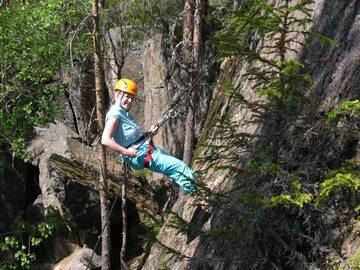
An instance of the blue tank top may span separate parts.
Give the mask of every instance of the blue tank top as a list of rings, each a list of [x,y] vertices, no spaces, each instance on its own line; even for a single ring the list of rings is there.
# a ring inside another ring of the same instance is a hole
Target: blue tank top
[[[139,125],[135,118],[130,115],[129,112],[117,105],[113,105],[108,112],[105,119],[106,123],[110,119],[119,119],[120,121],[118,126],[116,130],[113,135],[114,140],[120,145],[124,147],[128,147],[131,144],[137,141],[142,135],[142,133]]]

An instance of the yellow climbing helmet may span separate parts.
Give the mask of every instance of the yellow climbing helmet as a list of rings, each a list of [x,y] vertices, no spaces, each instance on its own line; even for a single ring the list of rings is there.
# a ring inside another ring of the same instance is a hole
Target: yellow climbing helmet
[[[137,95],[138,88],[137,84],[133,80],[127,79],[120,79],[117,83],[115,87],[114,91],[121,91],[135,95]]]

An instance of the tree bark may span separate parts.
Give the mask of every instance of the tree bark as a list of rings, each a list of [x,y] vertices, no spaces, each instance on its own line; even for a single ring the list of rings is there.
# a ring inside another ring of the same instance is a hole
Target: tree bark
[[[5,7],[9,6],[9,0],[0,0],[0,8],[7,8]]]
[[[193,12],[195,5],[195,0],[186,0],[184,7],[183,30],[183,38],[184,46],[182,50],[182,61],[185,67],[182,71],[181,80],[188,83],[185,87],[192,87],[192,75],[190,71],[192,69],[193,59],[192,53],[193,31],[193,22],[194,18],[193,16]],[[184,146],[183,159],[188,165],[191,161],[192,157],[193,127],[193,103],[191,103],[191,97],[189,97],[189,102],[188,113],[186,118],[185,127],[185,133]]]
[[[127,215],[126,194],[126,181],[128,177],[128,169],[124,163],[124,176],[121,185],[122,206],[122,245],[120,253],[120,256],[121,270],[126,270],[129,268],[126,264],[125,259],[127,247]]]
[[[201,60],[203,40],[202,31],[203,27],[202,24],[206,9],[207,0],[195,0],[195,11],[193,17],[193,40],[192,57],[192,65],[191,69],[196,71],[197,75],[201,66]],[[193,155],[193,151],[195,136],[195,125],[196,107],[198,103],[198,89],[193,89],[190,96],[188,112],[186,120],[185,129],[186,127],[185,134],[184,151],[183,160],[188,164],[192,163]],[[190,74],[190,83],[193,76],[195,74]],[[189,87],[192,87],[191,83]]]
[[[187,0],[184,5],[184,9],[183,26],[183,41],[189,42],[192,40],[193,30],[193,11],[195,4],[195,0]]]
[[[96,97],[97,117],[98,129],[100,135],[102,133],[105,125],[105,112],[104,91],[105,93],[104,71],[102,61],[101,42],[100,23],[99,12],[98,8],[99,4],[98,0],[93,0],[92,3],[93,29],[93,39],[94,61],[95,91]],[[110,268],[111,242],[110,233],[110,224],[108,221],[110,217],[110,203],[107,194],[107,175],[106,154],[106,150],[104,146],[100,145],[100,181],[99,179],[100,191],[101,222],[102,230],[102,246],[101,250],[102,262],[101,270],[109,270]]]
[[[233,3],[233,9],[238,9],[240,6],[240,0],[234,0]]]
[[[203,26],[202,24],[205,12],[206,6],[206,0],[196,0],[196,3],[194,17],[194,22],[193,47],[193,51],[194,67],[197,71],[200,67],[201,57],[201,50],[203,42],[202,30]]]

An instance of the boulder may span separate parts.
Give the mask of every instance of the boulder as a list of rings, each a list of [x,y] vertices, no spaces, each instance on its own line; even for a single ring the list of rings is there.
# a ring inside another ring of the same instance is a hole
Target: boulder
[[[73,253],[62,260],[54,266],[53,270],[78,270],[97,269],[101,267],[101,257],[95,253],[90,249],[86,247],[83,247],[83,248],[75,250]]]
[[[25,204],[25,198],[26,190],[25,179],[21,177],[14,171],[10,169],[12,168],[5,167],[1,173],[0,182],[0,207],[3,211],[0,211],[0,232],[4,233],[9,230],[9,227],[12,221],[18,213],[18,212],[24,208]]]
[[[42,198],[45,208],[52,207],[60,212],[61,215],[69,215],[72,217],[76,217],[76,221],[87,227],[100,217],[99,201],[97,189],[97,182],[99,178],[98,149],[88,146],[78,141],[76,134],[59,122],[55,124],[50,124],[49,128],[39,130],[38,136],[33,139],[29,145],[28,150],[33,156],[33,160],[34,164],[38,164],[40,172],[39,182],[42,193]],[[160,220],[159,210],[153,191],[146,181],[139,177],[131,175],[127,181],[128,198],[133,201],[139,211],[141,217],[147,215],[155,220]],[[119,190],[119,186],[122,175],[122,168],[120,163],[118,157],[113,157],[109,152],[108,157],[109,190],[114,196]]]
[[[93,62],[89,57],[82,55],[77,55],[73,57],[72,66],[63,71],[60,77],[62,84],[67,86],[66,91],[62,92],[57,98],[57,103],[61,105],[61,109],[57,114],[55,118],[62,122],[70,129],[81,137],[85,141],[88,143],[92,143],[97,136],[96,113],[95,105],[96,103],[94,90],[94,80],[92,72],[93,66]]]
[[[12,158],[6,154],[1,157],[0,174],[0,210],[0,232],[4,233],[8,231],[11,224],[16,216],[30,206],[39,194],[40,192],[38,184],[38,171],[36,167],[31,164],[23,162],[23,161],[16,158]]]
[[[221,229],[227,226],[241,224],[242,220],[249,218],[249,224],[254,223],[260,232],[248,231],[238,235],[231,235],[227,238],[196,238],[190,241],[185,234],[174,229],[166,222],[157,237],[158,242],[153,245],[143,270],[157,269],[165,265],[170,269],[261,269],[267,269],[272,267],[302,269],[323,269],[324,265],[315,258],[314,254],[326,254],[327,250],[321,251],[316,250],[319,245],[318,240],[328,244],[326,248],[338,250],[340,231],[337,223],[326,221],[323,212],[320,218],[310,211],[306,213],[309,220],[318,222],[319,230],[311,232],[319,238],[308,240],[297,240],[298,250],[292,250],[296,255],[294,265],[288,264],[290,255],[285,252],[281,258],[278,252],[283,245],[293,247],[295,241],[289,241],[295,233],[301,234],[295,231],[296,226],[306,226],[310,228],[314,224],[304,225],[308,220],[295,220],[291,214],[266,215],[260,211],[257,218],[253,212],[249,217],[245,214],[250,210],[240,204],[230,209],[215,209],[210,219],[204,223],[203,227],[209,226],[215,229]],[[308,88],[306,95],[316,102],[320,112],[326,113],[335,108],[344,101],[350,99],[359,99],[358,79],[360,69],[358,68],[360,31],[359,30],[359,3],[355,1],[341,1],[319,0],[314,3],[314,21],[311,26],[312,30],[325,34],[337,41],[339,46],[335,47],[327,46],[321,47],[316,39],[309,39],[307,50],[300,50],[296,58],[309,63],[305,72],[310,74],[314,80],[314,84]],[[343,160],[354,157],[358,160],[357,140],[352,142],[324,137],[320,126],[318,131],[315,124],[311,143],[324,147],[322,148],[305,145],[304,130],[298,129],[296,134],[281,134],[285,138],[300,138],[281,150],[285,160],[289,160],[292,154],[299,163],[312,164],[319,169],[327,162],[337,168]],[[257,135],[262,132],[259,122],[249,123],[252,118],[249,111],[239,104],[232,105],[224,90],[222,77],[226,76],[247,100],[257,98],[252,88],[252,83],[243,76],[247,69],[245,62],[226,67],[232,59],[227,59],[224,64],[225,68],[217,84],[218,89],[214,95],[207,119],[226,114],[230,120],[240,125],[236,132]],[[206,168],[202,177],[212,182],[212,186],[224,191],[230,188],[234,180],[225,169],[216,171]],[[358,232],[354,232],[343,246],[343,256],[356,256],[359,246]],[[210,120],[209,124],[204,131],[205,135],[202,142],[207,143],[206,139],[217,132],[217,126]],[[301,184],[319,185],[319,175],[314,168],[309,174],[308,183]],[[237,168],[241,169],[242,162],[247,160],[249,153],[238,148]],[[255,192],[267,194],[267,186],[269,179],[264,179],[260,186],[253,185]],[[194,211],[188,210],[190,217],[180,211],[180,216],[188,223],[197,218]],[[247,190],[241,190],[230,198],[234,201],[239,200]],[[288,223],[295,230],[287,234],[280,226]],[[307,248],[310,244],[304,245],[309,241],[316,252],[310,256]],[[226,141],[219,139],[214,143],[226,146]],[[329,215],[334,219],[339,219],[340,212]],[[253,182],[251,178],[245,181],[250,187]],[[280,238],[276,235],[276,228],[279,234],[285,233]],[[277,259],[264,264],[268,258]],[[227,165],[216,159],[217,164]],[[304,146],[301,152],[297,147]],[[338,244],[330,246],[331,241]],[[185,204],[185,209],[189,209],[189,205]],[[310,233],[304,229],[304,235]],[[305,115],[306,118],[313,115]],[[176,210],[176,204],[172,211]],[[302,210],[303,216],[306,210]],[[263,236],[267,233],[268,238]]]

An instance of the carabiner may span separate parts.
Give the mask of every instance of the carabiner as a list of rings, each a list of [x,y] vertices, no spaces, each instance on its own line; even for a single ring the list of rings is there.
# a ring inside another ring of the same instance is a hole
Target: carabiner
[[[175,110],[171,109],[168,113],[168,117],[171,118],[176,118],[177,116],[177,112]]]

